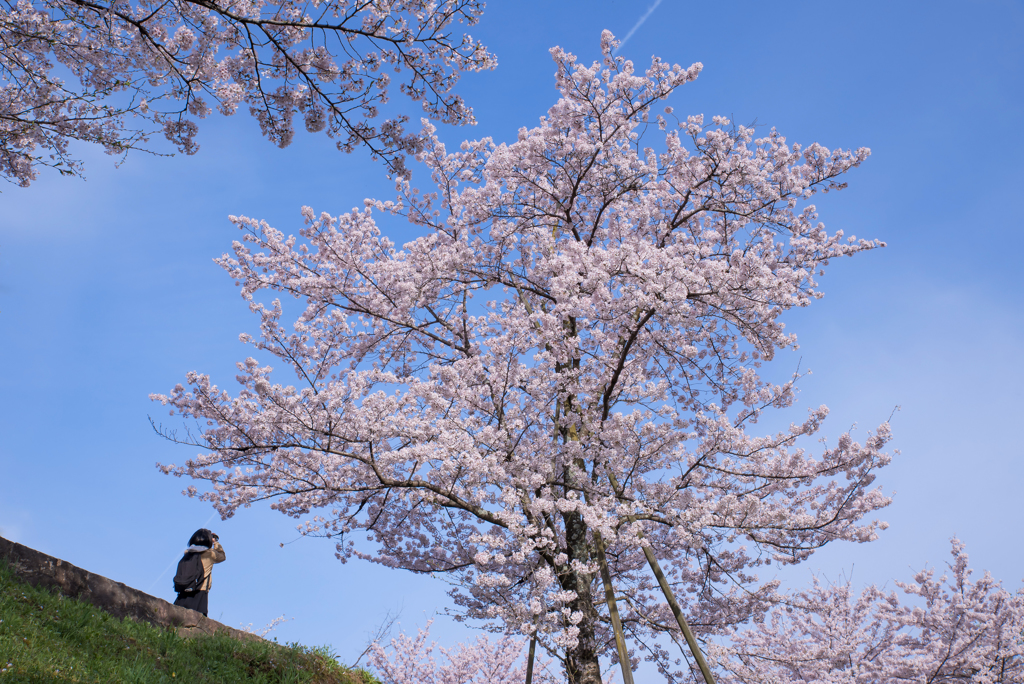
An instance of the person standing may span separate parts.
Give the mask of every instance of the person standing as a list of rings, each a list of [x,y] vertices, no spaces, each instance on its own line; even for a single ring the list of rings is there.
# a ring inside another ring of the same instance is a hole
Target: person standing
[[[189,540],[189,546],[185,551],[175,579],[176,589],[179,584],[187,584],[188,588],[178,592],[174,605],[181,606],[208,615],[208,597],[212,582],[212,569],[214,564],[223,562],[226,558],[225,552],[219,541],[219,536],[207,529],[203,528],[196,531]],[[197,555],[199,563],[195,563]]]

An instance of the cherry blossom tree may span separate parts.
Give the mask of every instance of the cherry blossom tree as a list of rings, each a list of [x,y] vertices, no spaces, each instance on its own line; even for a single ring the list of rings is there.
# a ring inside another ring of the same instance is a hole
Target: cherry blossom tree
[[[387,647],[375,643],[371,645],[369,663],[383,684],[521,684],[525,681],[527,665],[522,662],[523,641],[506,635],[493,644],[486,636],[479,636],[475,643],[457,645],[449,650],[429,640],[431,623],[426,626],[418,631],[415,638],[402,634],[392,639]],[[533,684],[555,684],[559,679],[546,673],[543,668],[538,668],[537,673],[532,674]],[[439,657],[434,655],[435,648],[439,653]]]
[[[682,121],[654,108],[701,71],[655,60],[643,74],[612,51],[617,42],[605,31],[602,62],[587,67],[559,48],[552,49],[560,98],[538,125],[507,145],[479,139],[450,152],[425,121],[427,145],[417,158],[431,170],[433,187],[425,193],[400,179],[399,196],[336,216],[304,208],[305,227],[289,236],[251,217],[231,217],[244,236],[220,261],[261,323],[259,335],[241,337],[290,376],[284,381],[254,356],[240,363],[235,395],[198,372],[157,400],[197,428],[168,437],[203,448],[198,457],[163,470],[208,485],[188,487],[228,516],[259,501],[305,522],[300,529],[335,539],[338,556],[447,577],[461,615],[528,635],[563,663],[568,682],[600,682],[599,655],[609,654],[627,677],[641,656],[654,660],[670,682],[691,679],[688,664],[674,665],[668,649],[685,638],[708,682],[712,680],[697,643],[765,612],[777,585],[757,579],[758,565],[799,563],[831,540],[870,541],[883,524],[869,517],[890,500],[872,485],[890,435],[887,422],[858,442],[848,433],[814,451],[802,446],[828,415],[824,406],[779,433],[750,434],[764,412],[793,405],[796,377],[777,385],[760,376],[761,364],[797,342],[779,320],[783,312],[821,297],[815,278],[832,259],[869,250],[882,244],[826,231],[809,200],[817,193],[844,188],[841,177],[870,153],[791,144],[780,134],[691,115]],[[396,221],[402,216],[421,233],[400,248],[381,234],[376,220]]]
[[[934,568],[919,572],[911,583],[894,582],[900,593],[869,586],[857,598],[848,582],[836,585],[815,580],[811,588],[786,598],[762,623],[738,632],[729,647],[713,647],[724,674],[721,683],[831,682],[849,684],[894,684],[898,682],[978,682],[1008,684],[1024,681],[1024,593],[1010,594],[987,573],[974,583],[963,544],[954,538],[948,572],[936,579]]]
[[[36,177],[38,166],[51,166],[64,174],[77,175],[83,170],[68,148],[72,140],[99,143],[108,154],[123,155],[130,149],[145,149],[151,134],[159,130],[181,153],[196,153],[197,123],[215,108],[230,116],[243,104],[258,121],[265,137],[284,148],[294,136],[293,119],[300,114],[308,132],[325,131],[344,152],[363,144],[398,174],[405,173],[404,155],[421,149],[420,136],[405,132],[406,115],[397,115],[372,124],[390,97],[392,72],[398,74],[400,92],[421,105],[431,119],[456,124],[473,122],[472,112],[453,91],[461,72],[493,68],[495,60],[479,42],[454,30],[457,24],[475,25],[484,7],[480,0],[386,0],[371,3],[354,0],[297,1],[293,0],[17,0],[1,0],[0,15],[0,176],[26,187]]]

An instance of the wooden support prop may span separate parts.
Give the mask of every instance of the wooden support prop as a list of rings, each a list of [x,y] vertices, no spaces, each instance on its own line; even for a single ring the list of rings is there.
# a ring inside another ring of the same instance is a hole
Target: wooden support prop
[[[610,574],[605,553],[605,546],[600,532],[595,529],[593,534],[605,592],[606,602],[611,618],[614,633],[617,652],[622,672],[623,684],[634,684],[632,674],[631,666],[627,650],[623,631]]]
[[[680,606],[676,600],[666,577],[661,569],[657,559],[649,546],[643,543],[641,534],[642,550],[661,588],[663,593],[705,680],[705,684],[715,684],[715,681],[696,640],[683,615]],[[608,477],[613,490],[618,498],[622,498],[622,490],[614,474],[609,472]]]
[[[536,645],[537,639],[537,631],[535,629],[530,642],[527,665],[525,684],[532,684]]]
[[[651,568],[655,575],[688,645],[696,660],[706,684],[715,684],[715,681],[692,632],[686,622],[679,605],[657,560],[649,546],[644,545],[642,549]]]

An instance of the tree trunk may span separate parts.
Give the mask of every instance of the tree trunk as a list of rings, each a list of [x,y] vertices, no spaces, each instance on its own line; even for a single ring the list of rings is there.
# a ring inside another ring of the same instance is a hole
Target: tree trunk
[[[573,512],[563,514],[566,532],[568,563],[559,574],[561,587],[576,593],[576,597],[570,604],[571,611],[581,613],[584,618],[576,625],[579,630],[576,647],[566,653],[566,673],[569,684],[601,684],[600,668],[595,630],[598,620],[598,614],[593,602],[592,585],[594,578],[591,574],[577,571],[572,565],[573,560],[589,564],[591,557],[591,551],[587,538],[587,527],[580,514]]]

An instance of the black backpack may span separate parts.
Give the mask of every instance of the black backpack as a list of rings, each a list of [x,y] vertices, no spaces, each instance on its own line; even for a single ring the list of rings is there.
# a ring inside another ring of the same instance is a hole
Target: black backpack
[[[193,593],[199,591],[206,578],[200,552],[186,552],[178,564],[176,574],[173,579],[175,593]]]

